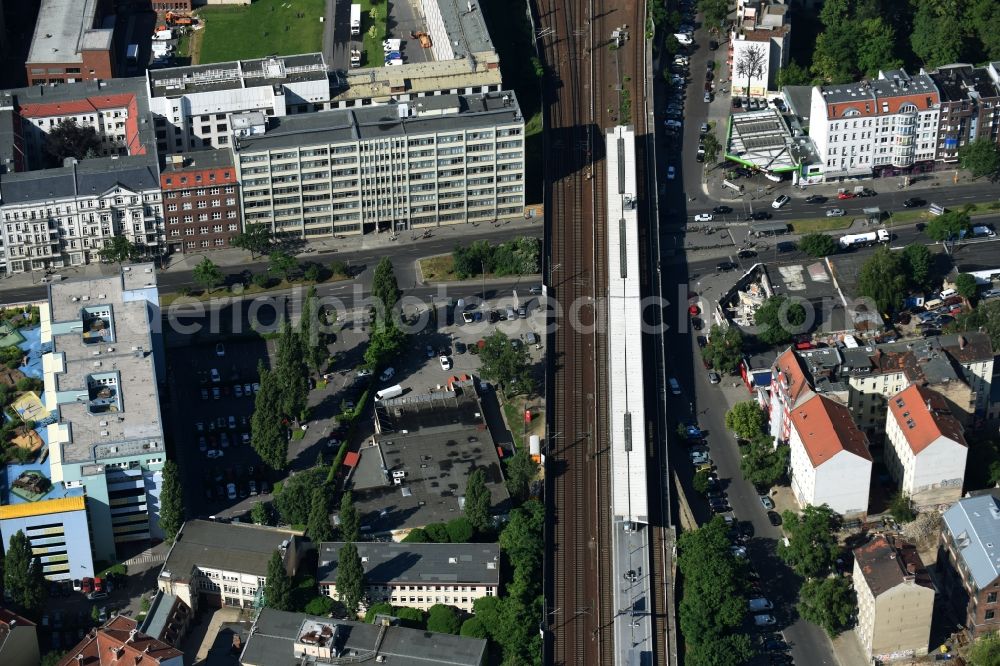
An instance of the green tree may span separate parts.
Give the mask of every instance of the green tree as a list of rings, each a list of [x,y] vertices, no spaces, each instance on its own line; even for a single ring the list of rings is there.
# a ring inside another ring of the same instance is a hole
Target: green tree
[[[342,540],[347,541],[355,542],[360,540],[360,515],[353,501],[352,493],[349,490],[344,492],[341,498],[339,516],[339,527]]]
[[[892,496],[889,508],[889,512],[896,521],[900,523],[904,523],[909,522],[915,519],[916,515],[913,509],[911,500],[904,492],[899,491]]]
[[[723,373],[734,374],[743,358],[743,334],[735,325],[724,329],[714,324],[710,329],[708,340],[706,345],[702,350],[703,357],[709,366]]]
[[[306,351],[301,337],[286,320],[281,328],[278,340],[275,366],[269,378],[277,384],[279,412],[291,419],[303,419],[307,405],[309,371],[305,361]]]
[[[10,538],[3,561],[4,590],[14,604],[33,614],[41,611],[47,595],[48,584],[44,577],[41,562],[33,553],[30,542],[22,530],[18,530]]]
[[[805,309],[799,302],[793,301],[784,296],[777,295],[767,298],[754,314],[757,337],[763,342],[770,345],[777,345],[789,342],[793,335],[804,331],[807,314]]]
[[[1000,666],[1000,633],[993,632],[985,634],[974,641],[968,649],[966,654],[966,658],[970,666]]]
[[[387,602],[378,602],[369,606],[366,611],[364,621],[370,624],[374,622],[377,615],[384,615],[393,616],[394,612],[393,606]]]
[[[436,543],[450,543],[450,538],[445,523],[432,523],[425,526],[424,529],[431,542]]]
[[[947,240],[958,239],[963,232],[968,232],[971,227],[971,221],[968,212],[964,210],[951,210],[930,220],[925,229],[926,235],[932,239],[939,242]]]
[[[63,166],[64,159],[70,157],[81,160],[97,156],[101,148],[102,140],[95,128],[89,125],[81,126],[73,119],[66,119],[61,121],[46,134],[44,150],[50,167],[59,167]]]
[[[364,361],[370,369],[377,370],[383,367],[400,352],[406,340],[406,334],[398,328],[390,318],[384,321],[375,323],[370,335],[368,345],[364,353]]]
[[[121,264],[135,256],[137,249],[135,245],[125,236],[116,236],[105,242],[104,247],[100,250],[99,254],[102,261]]]
[[[976,331],[981,330],[989,335],[994,349],[1000,348],[1000,299],[988,299],[980,302],[971,313],[959,315],[953,328],[957,331]]]
[[[960,147],[958,153],[960,164],[965,169],[975,178],[987,177],[993,179],[1000,173],[1000,151],[995,141],[987,137],[982,137]]]
[[[449,541],[453,543],[466,543],[471,541],[475,537],[475,532],[467,518],[463,516],[450,519],[446,525],[446,532]]]
[[[764,413],[755,401],[744,401],[736,404],[725,414],[725,426],[740,438],[751,440],[764,431],[765,420]]]
[[[41,659],[40,666],[58,666],[59,662],[62,660],[66,653],[61,651],[51,651],[44,654]]]
[[[702,139],[702,143],[704,147],[705,159],[706,164],[710,165],[716,163],[721,146],[714,133],[708,132]]]
[[[268,503],[261,501],[256,501],[251,508],[250,519],[254,524],[263,525],[271,525],[271,512]]]
[[[398,618],[403,626],[415,629],[424,629],[426,624],[425,612],[417,608],[402,606],[404,607],[393,607],[393,615]]]
[[[348,610],[350,618],[356,617],[360,601],[363,597],[364,587],[364,572],[360,556],[354,543],[350,541],[340,548],[338,557],[336,581],[336,589],[340,600]]]
[[[402,542],[409,543],[430,543],[431,541],[426,532],[423,528],[412,528],[402,540]]]
[[[828,574],[834,565],[838,551],[838,545],[835,533],[839,520],[837,514],[825,504],[821,506],[807,505],[799,516],[789,510],[783,513],[783,522],[788,542],[788,546],[780,540],[777,550],[779,557],[804,578],[819,578]]]
[[[922,62],[925,68],[931,70],[941,65],[962,61],[965,32],[962,27],[960,17],[951,3],[940,2],[917,2],[910,38],[910,43],[914,53]]]
[[[281,250],[278,250],[271,253],[269,258],[268,271],[281,277],[282,280],[289,280],[290,276],[298,270],[299,266],[298,260],[293,256]]]
[[[204,257],[201,261],[193,270],[192,277],[196,283],[209,292],[213,291],[224,279],[220,269],[208,257]]]
[[[931,281],[934,259],[929,249],[924,244],[914,243],[906,246],[902,252],[902,266],[910,285],[916,288],[925,289],[929,287]]]
[[[783,444],[774,447],[770,437],[765,434],[760,434],[751,440],[740,460],[740,469],[745,479],[754,485],[763,486],[771,486],[778,482],[786,472],[789,462],[790,451],[788,446]]]
[[[482,639],[489,638],[489,633],[481,620],[478,617],[474,616],[467,619],[461,624],[460,635],[464,637]]]
[[[717,516],[700,528],[683,533],[678,540],[678,566],[684,577],[685,583],[679,606],[678,616],[681,632],[698,651],[700,645],[712,642],[741,624],[744,618],[746,601],[743,595],[742,566],[732,554],[725,524],[721,517]]]
[[[741,633],[733,633],[716,638],[710,641],[696,642],[691,650],[686,653],[685,664],[692,666],[737,666],[748,663],[755,655],[755,651],[752,646],[748,635]]]
[[[901,307],[906,290],[906,278],[900,257],[885,246],[881,246],[874,253],[862,266],[859,274],[858,285],[859,293],[863,296],[872,299],[882,313],[892,312]]]
[[[331,616],[335,609],[335,603],[329,596],[323,595],[318,595],[308,602],[304,608],[304,612],[309,615],[321,617],[326,617]]]
[[[798,245],[801,250],[814,257],[825,257],[836,253],[839,247],[837,241],[832,237],[826,234],[820,233],[810,233],[802,236],[799,241]]]
[[[260,361],[258,367],[260,390],[255,397],[255,407],[250,421],[251,431],[251,445],[266,465],[275,470],[285,469],[288,463],[287,459],[288,439],[286,428],[281,424],[280,409],[280,388],[272,372],[264,367]]]
[[[703,12],[705,25],[712,30],[718,30],[728,17],[730,3],[726,0],[700,0],[697,4],[699,11]]]
[[[465,515],[477,533],[484,534],[492,528],[491,504],[491,494],[485,483],[485,471],[481,468],[477,468],[469,476],[466,487],[464,507]]]
[[[698,470],[695,474],[692,480],[692,486],[695,491],[701,494],[707,493],[709,489],[709,479],[712,473],[710,470]]]
[[[287,572],[280,551],[275,550],[268,563],[266,580],[263,594],[266,606],[278,610],[289,611],[293,610],[292,603],[293,582]]]
[[[978,295],[978,285],[974,276],[967,273],[961,273],[956,278],[954,282],[956,291],[963,297],[971,301]]]
[[[375,267],[372,286],[372,297],[376,304],[376,310],[380,318],[386,318],[400,299],[402,294],[395,275],[393,265],[389,257],[383,257]]]
[[[538,501],[528,501],[511,512],[509,521],[500,534],[499,542],[502,549],[508,556],[514,567],[530,570],[537,570],[541,568],[544,544],[544,506]]]
[[[873,78],[877,76],[880,71],[900,68],[903,64],[901,60],[895,56],[896,42],[896,37],[894,28],[880,17],[875,17],[862,20],[857,37],[856,65],[860,74],[866,77]]]
[[[805,619],[823,628],[831,638],[850,627],[851,618],[857,610],[856,595],[847,579],[840,577],[825,577],[805,581],[800,589],[798,606],[799,614]]]
[[[330,358],[327,335],[323,332],[318,298],[315,286],[311,286],[303,303],[300,325],[300,335],[304,360],[312,372],[321,373],[325,370]]]
[[[251,252],[251,259],[255,259],[259,255],[266,254],[271,247],[274,239],[273,233],[270,228],[263,224],[247,224],[244,231],[232,237],[230,244],[235,247]]]
[[[508,491],[512,497],[519,501],[525,501],[528,497],[531,483],[538,473],[538,465],[525,450],[521,449],[508,460],[506,468],[507,480],[506,480]]]
[[[183,489],[177,464],[171,460],[167,460],[164,464],[162,472],[162,483],[160,495],[160,504],[159,525],[163,532],[165,542],[172,542],[183,524],[184,520]]]
[[[777,82],[779,89],[788,86],[792,86],[807,85],[811,83],[811,77],[807,68],[803,67],[793,60],[790,60],[788,64],[780,69],[778,73]]]
[[[332,541],[334,537],[333,530],[330,522],[329,509],[327,499],[327,490],[323,487],[315,487],[312,492],[311,506],[307,524],[307,532],[312,542],[317,544],[326,541]]]
[[[441,604],[435,604],[428,610],[427,623],[427,631],[455,635],[459,634],[462,626],[462,622],[457,609],[452,606]]]
[[[512,346],[509,338],[501,330],[497,330],[485,339],[485,345],[479,352],[481,366],[480,371],[482,376],[497,383],[507,392],[517,393],[530,391],[533,387],[533,382],[528,354],[524,345]]]

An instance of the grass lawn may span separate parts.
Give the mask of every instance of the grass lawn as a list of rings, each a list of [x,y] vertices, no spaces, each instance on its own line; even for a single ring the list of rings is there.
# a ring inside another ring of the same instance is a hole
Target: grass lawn
[[[321,51],[324,24],[319,21],[325,10],[325,0],[255,0],[250,6],[206,6],[196,13],[204,24],[198,63],[202,64],[263,57],[270,55],[286,55]]]
[[[516,447],[520,450],[526,450],[528,437],[533,434],[544,438],[545,412],[539,409],[538,399],[530,400],[524,395],[509,397],[503,404],[502,409]],[[526,406],[530,406],[532,413],[532,420],[530,424],[524,423],[524,413]]]
[[[359,0],[357,4],[361,4],[361,34],[363,38],[363,51],[361,67],[384,67],[384,51],[382,43],[386,36],[386,2],[374,3],[370,0]],[[377,18],[373,20],[371,13],[373,6],[378,8]],[[408,37],[408,35],[394,35],[399,38]]]
[[[422,278],[426,281],[435,282],[458,280],[454,273],[453,254],[443,254],[419,260],[419,265]]]
[[[802,220],[796,220],[789,223],[793,233],[798,234],[829,231],[848,228],[852,225],[854,217],[844,216],[843,217],[817,218]]]

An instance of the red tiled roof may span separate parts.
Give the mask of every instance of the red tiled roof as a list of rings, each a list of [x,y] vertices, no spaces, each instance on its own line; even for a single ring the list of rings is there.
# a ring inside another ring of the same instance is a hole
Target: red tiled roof
[[[847,407],[821,395],[815,395],[791,411],[792,425],[796,430],[815,469],[842,451],[847,451],[872,462],[865,435],[854,422]]]
[[[788,386],[788,393],[791,406],[795,406],[801,397],[805,397],[805,393],[812,391],[803,369],[799,358],[791,347],[775,360],[775,374],[779,380],[783,379]]]
[[[963,446],[967,446],[961,425],[957,418],[953,416],[944,397],[935,391],[919,385],[912,385],[898,393],[889,400],[889,410],[914,453],[918,454],[942,435]]]
[[[63,102],[49,102],[24,104],[19,110],[21,117],[40,117],[74,115],[92,112],[99,110],[120,108],[127,107],[136,100],[133,94],[124,93],[113,95],[87,97],[82,99]]]
[[[103,627],[93,630],[58,662],[58,666],[156,666],[162,661],[174,658],[182,657],[183,653],[169,645],[140,632],[130,633],[138,627],[136,621],[123,616],[116,616],[107,622]]]

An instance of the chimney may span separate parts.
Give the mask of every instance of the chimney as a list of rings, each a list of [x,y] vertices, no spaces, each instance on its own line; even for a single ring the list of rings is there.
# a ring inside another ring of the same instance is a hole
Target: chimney
[[[128,639],[125,642],[127,643],[134,642],[135,637],[138,632],[137,628],[132,628],[129,633]]]
[[[915,575],[917,571],[917,567],[915,563],[911,562],[906,565],[906,567],[907,573],[911,575]]]

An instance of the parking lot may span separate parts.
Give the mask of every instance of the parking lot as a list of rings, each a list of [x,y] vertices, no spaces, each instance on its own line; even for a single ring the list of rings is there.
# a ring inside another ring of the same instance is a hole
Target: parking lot
[[[268,356],[273,350],[273,341],[237,341],[174,349],[170,356],[170,373],[173,417],[171,423],[176,458],[181,468],[185,489],[185,504],[189,509],[189,517],[213,515],[234,507],[239,501],[255,494],[267,494],[274,481],[250,445],[250,419],[253,410],[255,385],[258,381],[257,362],[262,359],[269,365]]]

